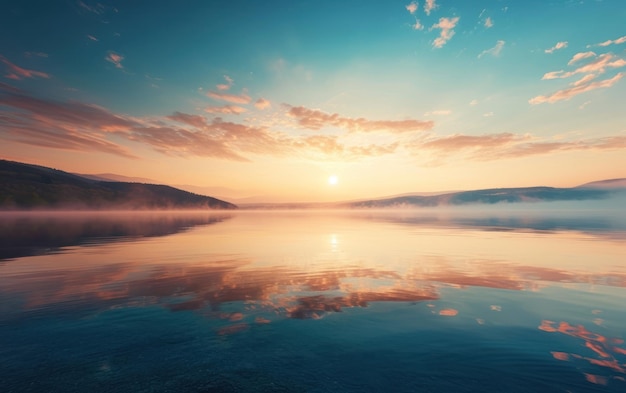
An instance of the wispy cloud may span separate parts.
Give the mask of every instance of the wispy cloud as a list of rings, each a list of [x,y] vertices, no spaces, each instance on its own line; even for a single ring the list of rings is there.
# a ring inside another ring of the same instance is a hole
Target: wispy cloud
[[[90,40],[97,42],[99,41],[95,36],[91,35],[87,35],[87,38]]]
[[[0,55],[0,61],[5,64],[8,72],[5,76],[7,79],[20,80],[26,78],[34,78],[36,77],[49,79],[50,75],[44,72],[32,70],[25,69],[18,66],[14,64],[4,57],[5,56]]]
[[[494,23],[491,17],[487,17],[484,23],[484,25],[486,28],[490,28],[494,26]]]
[[[594,46],[606,47],[607,46],[617,44],[621,44],[626,42],[626,36],[623,36],[614,40],[608,40],[597,44],[591,45],[587,45],[588,48]]]
[[[105,12],[105,8],[102,4],[98,3],[94,5],[89,5],[81,1],[78,1],[77,4],[83,9],[90,12],[100,15],[104,13]]]
[[[434,151],[439,155],[453,154],[476,161],[485,161],[514,158],[553,153],[561,151],[608,150],[626,149],[626,135],[617,135],[599,138],[591,138],[566,141],[542,140],[530,135],[521,135],[510,133],[499,133],[497,134],[471,135],[458,134],[447,136],[426,138],[407,145],[408,149],[413,152]]]
[[[120,63],[124,60],[124,56],[112,51],[109,51],[105,59],[115,65],[116,68],[122,69],[124,68],[122,64]]]
[[[574,75],[587,73],[600,74],[604,73],[608,68],[620,68],[626,66],[626,60],[620,58],[610,53],[609,53],[598,56],[597,59],[572,71],[567,72],[563,70],[549,72],[543,75],[542,80],[547,80],[561,78],[567,78]],[[574,57],[573,59],[567,64],[573,63]]]
[[[224,106],[209,106],[205,108],[205,112],[209,113],[232,114],[236,115],[247,112],[247,109],[243,107],[235,105],[226,105]]]
[[[254,104],[257,109],[262,110],[272,107],[270,101],[264,98],[259,98]]]
[[[212,99],[225,101],[236,104],[247,104],[251,102],[251,97],[244,93],[239,95],[209,91],[206,95]]]
[[[431,11],[432,11],[438,7],[437,3],[436,5],[436,0],[426,0],[425,4],[424,5],[424,12],[428,15],[430,15]]]
[[[415,14],[418,8],[418,4],[416,1],[412,1],[412,2],[405,6],[405,7],[410,14]]]
[[[460,18],[458,17],[451,18],[441,17],[438,23],[433,25],[430,29],[441,29],[440,36],[433,41],[433,47],[438,48],[442,47],[454,36],[455,32],[453,29],[455,28]],[[433,5],[435,1],[433,0]]]
[[[568,63],[568,65],[572,65],[573,64],[584,59],[592,57],[596,57],[596,53],[595,53],[591,51],[586,51],[588,52],[582,52],[575,54],[572,58]]]
[[[234,80],[227,75],[224,75],[224,79],[226,80],[226,83],[216,85],[216,88],[221,91],[225,91],[229,90],[232,86],[234,82]]]
[[[410,26],[415,30],[422,30],[424,29],[424,25],[419,21],[421,20],[415,19],[415,23]]]
[[[351,118],[342,116],[336,113],[329,114],[319,110],[300,107],[289,107],[288,115],[296,120],[301,127],[309,129],[316,130],[326,127],[335,127],[345,129],[352,132],[359,132],[386,131],[394,133],[398,133],[429,130],[433,128],[434,122],[430,121],[412,120],[370,120],[362,118]]]
[[[561,41],[563,42],[558,42],[552,47],[548,49],[544,50],[544,52],[550,54],[557,50],[559,50],[567,47],[568,46],[568,42],[566,41]]]
[[[544,103],[554,103],[563,100],[567,100],[577,95],[593,90],[601,88],[609,88],[619,81],[624,75],[624,73],[619,73],[612,78],[599,81],[579,84],[567,89],[560,90],[548,96],[538,96],[529,100],[529,103],[533,105]]]
[[[219,117],[209,120],[203,116],[179,112],[161,118],[139,119],[113,113],[102,107],[76,102],[62,102],[35,98],[20,90],[9,85],[0,83],[0,106],[6,109],[0,117],[0,140],[17,142],[33,146],[85,152],[103,152],[129,158],[135,158],[129,148],[118,142],[123,141],[146,145],[163,154],[174,156],[200,156],[239,161],[250,161],[250,155],[288,156],[293,155],[315,159],[357,159],[393,153],[400,145],[396,142],[381,144],[343,143],[338,136],[318,135],[292,136],[264,127],[258,127],[226,121]],[[364,120],[356,119],[357,124]]]
[[[585,59],[595,58],[593,60],[570,71],[561,70],[548,72],[543,75],[542,80],[547,80],[568,78],[575,75],[584,75],[579,79],[570,83],[570,87],[555,92],[549,95],[542,95],[534,97],[529,100],[529,104],[553,103],[564,100],[567,100],[575,96],[592,90],[611,87],[623,77],[624,73],[619,73],[610,78],[602,80],[596,80],[601,75],[610,69],[622,68],[626,66],[626,61],[611,53],[605,53],[598,56],[593,51],[576,53],[569,61],[568,65],[576,64]]]
[[[491,55],[495,57],[499,56],[506,42],[502,40],[498,40],[494,47],[491,48],[483,51],[476,57],[480,58],[487,54]]]

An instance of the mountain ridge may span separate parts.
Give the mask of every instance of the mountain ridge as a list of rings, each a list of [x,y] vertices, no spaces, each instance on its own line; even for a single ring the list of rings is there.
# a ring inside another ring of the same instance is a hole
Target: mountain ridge
[[[237,209],[236,205],[213,197],[200,195],[181,190],[167,185],[121,182],[101,181],[87,178],[52,168],[6,160],[0,160],[0,210],[67,209],[143,210],[166,209]]]

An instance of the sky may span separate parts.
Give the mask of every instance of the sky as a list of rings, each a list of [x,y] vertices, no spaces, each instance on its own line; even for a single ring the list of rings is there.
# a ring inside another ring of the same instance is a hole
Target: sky
[[[406,193],[540,185],[569,187],[596,180],[626,177],[626,3],[622,0],[501,1],[497,0],[341,1],[174,1],[3,0],[0,21],[0,158],[42,165],[80,174],[111,173],[179,186],[234,201],[299,202],[334,201],[387,196]]]

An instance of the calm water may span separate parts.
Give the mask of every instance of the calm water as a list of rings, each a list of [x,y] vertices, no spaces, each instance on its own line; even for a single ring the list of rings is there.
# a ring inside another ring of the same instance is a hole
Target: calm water
[[[94,214],[69,216],[65,214],[0,215],[0,384],[3,392],[217,392],[256,391],[278,392],[451,391],[565,392],[626,391],[626,219],[616,214],[528,213],[440,213],[238,212],[223,214],[191,213]]]

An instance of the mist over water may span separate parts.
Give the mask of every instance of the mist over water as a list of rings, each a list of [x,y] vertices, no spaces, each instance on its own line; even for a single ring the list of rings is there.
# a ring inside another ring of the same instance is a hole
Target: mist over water
[[[623,391],[626,387],[626,310],[626,225],[622,213],[564,209],[510,209],[501,205],[484,209],[305,211],[184,212],[3,214],[0,227],[0,355],[4,361],[0,377],[8,391],[366,391]]]

